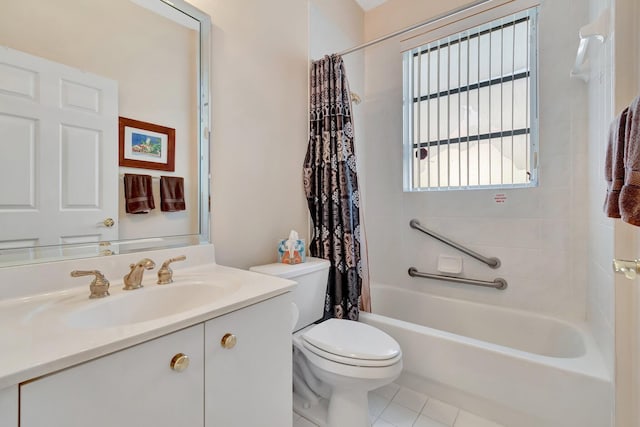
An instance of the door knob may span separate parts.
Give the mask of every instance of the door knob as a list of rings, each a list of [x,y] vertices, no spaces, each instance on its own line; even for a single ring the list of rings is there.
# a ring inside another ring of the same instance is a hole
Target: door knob
[[[624,274],[627,279],[633,280],[640,271],[640,260],[633,260],[613,259],[613,266],[614,272]]]
[[[103,225],[107,227],[108,228],[113,227],[115,225],[115,221],[111,218],[107,218],[103,221]]]
[[[177,353],[172,359],[170,363],[170,368],[177,372],[181,372],[185,370],[189,365],[189,357],[186,355],[182,353]]]

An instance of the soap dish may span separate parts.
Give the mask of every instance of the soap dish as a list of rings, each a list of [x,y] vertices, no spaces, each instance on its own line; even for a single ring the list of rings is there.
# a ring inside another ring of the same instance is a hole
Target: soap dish
[[[457,274],[462,273],[463,262],[462,258],[458,256],[444,255],[439,255],[438,260],[437,266],[437,270],[442,273]]]

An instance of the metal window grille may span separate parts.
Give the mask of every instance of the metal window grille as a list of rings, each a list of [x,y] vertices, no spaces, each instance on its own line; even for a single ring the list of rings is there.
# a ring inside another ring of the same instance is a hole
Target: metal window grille
[[[536,76],[537,62],[536,33],[537,7],[428,43],[405,52],[403,65],[404,81],[404,95],[405,191],[485,188],[503,188],[537,186],[537,123]]]

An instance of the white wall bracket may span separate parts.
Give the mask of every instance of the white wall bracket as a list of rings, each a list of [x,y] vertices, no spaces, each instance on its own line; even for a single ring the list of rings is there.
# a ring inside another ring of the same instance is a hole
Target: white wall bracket
[[[579,36],[580,40],[574,65],[570,72],[570,76],[582,79],[583,81],[588,82],[590,75],[590,70],[588,58],[586,58],[588,47],[592,40],[596,40],[603,44],[610,33],[610,9],[606,7],[595,21],[582,27],[579,31]]]

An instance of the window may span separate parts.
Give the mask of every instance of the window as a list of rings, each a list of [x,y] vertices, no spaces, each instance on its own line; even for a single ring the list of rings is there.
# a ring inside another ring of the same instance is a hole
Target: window
[[[404,52],[403,60],[404,86],[404,161],[405,191],[529,187],[537,185],[536,21],[538,8],[532,8],[453,35],[436,40]]]

